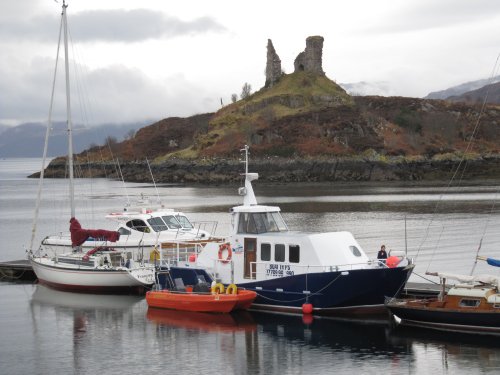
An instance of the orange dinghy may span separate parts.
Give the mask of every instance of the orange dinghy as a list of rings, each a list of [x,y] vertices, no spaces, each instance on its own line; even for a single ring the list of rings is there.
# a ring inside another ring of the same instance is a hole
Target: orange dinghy
[[[217,284],[223,288],[212,288],[212,293],[183,292],[166,290],[156,291],[150,291],[146,293],[146,298],[147,302],[150,307],[185,311],[202,312],[228,313],[234,310],[245,310],[249,308],[256,297],[256,292],[247,290],[242,290],[230,289],[231,286],[228,287],[228,291],[233,290],[233,293],[223,293],[224,288],[221,284]],[[219,294],[216,289],[219,289]]]

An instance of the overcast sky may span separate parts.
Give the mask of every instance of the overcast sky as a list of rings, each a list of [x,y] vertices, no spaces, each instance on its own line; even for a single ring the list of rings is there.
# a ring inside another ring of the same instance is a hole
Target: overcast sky
[[[429,93],[465,82],[490,77],[500,50],[500,0],[356,0],[344,1],[330,0],[288,1],[189,0],[175,1],[153,0],[68,0],[68,20],[74,55],[70,67],[78,72],[72,80],[75,122],[99,123],[106,122],[123,122],[179,116],[215,111],[220,107],[220,100],[228,104],[232,93],[240,94],[242,85],[247,81],[255,92],[264,85],[267,38],[272,40],[286,73],[293,72],[293,62],[298,53],[304,50],[306,37],[317,34],[324,37],[323,68],[328,77],[339,83],[370,82],[384,88],[379,94],[421,97]],[[0,124],[16,124],[29,121],[43,121],[47,118],[58,37],[61,4],[50,0],[1,0],[0,5]],[[61,75],[57,98],[56,119],[62,119],[64,110]]]

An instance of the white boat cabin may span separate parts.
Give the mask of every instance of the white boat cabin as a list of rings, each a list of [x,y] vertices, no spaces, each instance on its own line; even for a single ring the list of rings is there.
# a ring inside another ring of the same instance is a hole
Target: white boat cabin
[[[150,237],[156,239],[160,237],[166,237],[169,239],[201,239],[210,237],[210,233],[204,230],[208,224],[213,226],[212,222],[199,223],[195,226],[183,213],[172,209],[160,208],[161,209],[140,208],[136,209],[130,208],[126,208],[123,212],[107,214],[106,218],[118,223],[118,228],[116,229],[120,234],[120,240],[122,240],[122,236],[131,239],[135,237],[145,238]]]
[[[181,212],[171,209],[162,208],[158,209],[142,208],[134,208],[128,207],[123,211],[106,215],[106,218],[116,223],[117,227],[113,230],[120,232],[120,236],[119,240],[113,243],[98,239],[88,238],[80,247],[85,251],[100,246],[108,246],[118,250],[132,249],[135,251],[144,249],[149,252],[152,249],[165,241],[183,241],[202,240],[210,238],[211,234],[206,228],[214,231],[216,227],[216,222],[209,222],[191,223],[189,219]],[[69,232],[53,235],[45,238],[41,244],[45,247],[62,248],[71,249],[71,237]]]
[[[213,243],[208,243],[198,255],[195,266],[202,267],[215,274],[217,279],[225,283],[240,283],[258,280],[290,276],[306,273],[342,271],[372,267],[371,262],[350,232],[309,233],[289,231],[278,207],[253,205],[234,207],[231,211],[232,232],[228,239],[229,245]]]

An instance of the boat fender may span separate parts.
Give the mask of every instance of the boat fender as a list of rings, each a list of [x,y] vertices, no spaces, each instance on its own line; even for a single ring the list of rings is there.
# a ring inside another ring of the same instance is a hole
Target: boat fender
[[[237,286],[234,284],[230,284],[226,289],[226,294],[237,294]]]
[[[155,246],[152,251],[151,251],[149,255],[150,257],[150,262],[155,262],[160,260],[160,253],[159,251]]]
[[[224,293],[224,285],[221,283],[217,283],[211,287],[211,293],[214,294],[220,294]]]
[[[229,243],[224,243],[219,246],[218,259],[223,263],[227,263],[231,260],[232,256],[232,251],[231,247]],[[225,250],[227,253],[227,257],[226,255],[225,259],[223,254]]]
[[[386,263],[387,267],[391,268],[395,268],[400,263],[400,259],[396,256],[389,256],[391,257],[387,258]]]
[[[302,305],[302,310],[303,314],[312,314],[313,310],[313,305],[311,303],[307,303],[307,302]]]

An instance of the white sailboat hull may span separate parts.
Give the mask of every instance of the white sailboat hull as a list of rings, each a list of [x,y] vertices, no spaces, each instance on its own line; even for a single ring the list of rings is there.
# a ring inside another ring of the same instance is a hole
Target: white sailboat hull
[[[128,269],[124,267],[114,268],[99,268],[81,267],[56,263],[51,258],[32,258],[31,263],[40,283],[59,290],[75,291],[93,293],[122,293],[139,292],[143,291],[154,283],[154,278],[155,272],[153,267],[139,267],[132,269]]]

